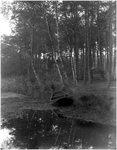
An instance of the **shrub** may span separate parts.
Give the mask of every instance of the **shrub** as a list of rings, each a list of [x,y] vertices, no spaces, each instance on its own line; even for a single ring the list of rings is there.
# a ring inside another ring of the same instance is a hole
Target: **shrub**
[[[40,82],[42,83],[40,87],[39,88],[37,81],[36,83],[36,79],[35,81],[34,79],[32,83],[32,79],[27,79],[29,78],[25,77],[20,76],[22,77],[6,78],[1,80],[1,92],[11,92],[21,94],[28,96],[33,99],[38,100],[38,99],[44,101],[49,102],[49,98],[47,97],[50,97],[51,91],[48,83],[50,82],[43,80]]]

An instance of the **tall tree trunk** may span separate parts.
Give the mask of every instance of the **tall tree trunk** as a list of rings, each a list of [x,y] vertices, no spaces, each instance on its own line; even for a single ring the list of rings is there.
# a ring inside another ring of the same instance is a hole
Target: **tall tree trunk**
[[[114,56],[113,60],[114,58],[113,63],[113,78],[115,81],[116,77],[116,50],[114,50]]]
[[[74,34],[74,48],[75,60],[76,64],[75,65],[76,69],[75,67],[76,73],[76,79],[78,83],[79,77],[79,55],[78,42],[77,29],[78,29],[77,24],[78,20],[77,17],[78,19],[77,12],[77,4],[75,7],[74,17],[75,21]],[[77,83],[76,82],[76,84],[77,84]]]
[[[31,39],[31,57],[30,55],[31,66],[35,77],[39,86],[41,85],[40,79],[38,74],[37,73],[35,69],[34,62],[34,53],[33,55],[34,47],[34,25],[32,25]]]
[[[58,2],[56,0],[56,6],[55,4],[56,10],[56,24],[57,38],[57,48],[59,57],[61,64],[62,71],[65,78],[68,80],[68,76],[67,75],[64,67],[62,58],[62,54],[60,50],[59,41],[59,28],[58,24],[59,26],[58,19],[58,7],[57,9],[58,5],[57,7]]]
[[[109,69],[109,48],[108,50],[109,45],[108,42],[109,44],[108,39],[108,35],[106,30],[106,38],[105,36],[106,40],[106,45],[107,55],[106,66],[106,70],[108,73]]]
[[[37,74],[39,74],[40,70],[40,55],[41,54],[37,53],[37,65],[38,63],[37,68]]]
[[[96,66],[96,63],[95,60],[96,62],[95,57],[95,47],[93,50],[93,68],[97,67]]]
[[[77,49],[76,52],[77,50],[76,55],[76,77],[78,83],[79,80],[79,56],[78,47]]]
[[[99,68],[99,51],[97,49],[97,66],[95,67]]]
[[[100,54],[99,57],[100,55],[99,63],[99,67],[102,68],[102,55],[101,42],[101,37],[100,33],[101,35],[100,26],[99,16],[100,18],[99,13],[100,2],[97,2],[97,30],[98,34],[97,32],[98,38],[98,49]]]
[[[99,67],[102,68],[102,55],[101,44],[100,40],[101,42],[100,35],[100,31],[101,33],[100,29],[99,24],[98,22],[98,49],[100,54],[99,57],[100,55],[99,63]]]
[[[87,48],[85,47],[87,47],[85,43],[84,52],[84,69],[83,82],[84,86],[86,84],[87,76]]]
[[[84,51],[84,69],[83,80],[83,84],[86,85],[87,77],[87,55],[88,55],[87,51],[88,53],[87,48],[87,31],[86,22],[85,25],[85,38]],[[85,11],[85,23],[86,21],[86,9]]]
[[[110,87],[111,81],[112,67],[112,3],[110,0],[110,8],[111,6],[110,11],[110,16],[109,27],[110,39],[109,42],[110,40],[109,47],[109,71],[108,84],[108,89]]]
[[[77,82],[78,82],[78,68],[79,70],[78,65],[78,53],[77,44],[76,40],[75,40],[74,45],[74,49],[75,59],[75,66],[76,78]],[[76,37],[75,35],[74,38],[75,39],[76,39]],[[76,83],[76,84],[77,84],[77,83]]]
[[[45,17],[47,28],[49,36],[51,42],[52,48],[52,52],[54,56],[53,58],[58,71],[60,78],[61,82],[64,83],[64,81],[60,68],[58,63],[55,57],[56,57],[55,54],[55,50],[53,42],[51,30],[47,17],[45,6],[45,2],[43,2],[43,5]]]
[[[99,67],[102,68],[102,53],[100,41],[100,30],[98,26],[98,47],[100,55],[99,63]]]
[[[87,37],[86,35],[87,42],[86,40],[87,44],[88,58],[88,83],[89,83],[93,82],[91,80],[91,51],[89,41],[89,17],[88,6],[86,6],[86,31],[87,35],[86,33]]]
[[[72,53],[73,50],[71,49],[73,49],[71,45],[70,47],[70,64],[71,68],[72,76],[74,83],[76,83],[75,73],[74,62],[73,58]]]
[[[81,55],[81,59],[80,64],[79,64],[81,68],[80,67],[81,70],[81,74],[80,72],[81,75],[81,79],[80,77],[81,81],[83,79],[83,75],[84,69],[83,71],[84,65],[84,46],[82,49]]]

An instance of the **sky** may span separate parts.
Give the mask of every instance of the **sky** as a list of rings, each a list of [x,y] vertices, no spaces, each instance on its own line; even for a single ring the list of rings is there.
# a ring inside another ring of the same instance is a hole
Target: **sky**
[[[0,14],[0,35],[7,34],[5,35],[10,35],[11,34],[11,30],[10,26],[9,21],[4,18],[2,14]]]
[[[4,34],[6,35],[10,35],[11,33],[11,29],[10,25],[9,20],[5,18],[1,12],[0,13],[0,36]],[[2,2],[5,2],[3,1],[10,3],[14,1],[12,0],[0,0],[0,4],[2,8]]]

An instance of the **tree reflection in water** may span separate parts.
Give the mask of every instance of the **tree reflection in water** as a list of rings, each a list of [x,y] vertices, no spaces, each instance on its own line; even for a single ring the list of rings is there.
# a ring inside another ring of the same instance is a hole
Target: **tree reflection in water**
[[[13,130],[12,130],[10,134],[14,137],[12,142],[14,147],[26,148],[31,149],[36,149],[41,148],[45,149],[54,148],[63,148],[68,149],[68,148],[72,149],[81,148],[115,148],[115,128],[98,125],[89,123],[84,124],[83,122],[79,122],[78,120],[62,118],[57,117],[52,111],[42,110],[44,111],[25,110],[24,111],[21,117],[12,119],[2,124],[2,128],[15,129]]]

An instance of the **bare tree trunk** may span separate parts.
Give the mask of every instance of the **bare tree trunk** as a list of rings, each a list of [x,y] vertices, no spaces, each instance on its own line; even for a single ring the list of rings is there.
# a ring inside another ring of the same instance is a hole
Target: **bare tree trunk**
[[[76,68],[76,64],[75,55],[74,56],[73,58],[72,56],[72,60],[74,72],[74,80],[76,85],[77,85],[77,81]],[[75,52],[73,53],[75,54]]]
[[[100,53],[99,66],[101,69],[102,67],[102,53],[100,41],[100,30],[98,26],[98,48]]]
[[[91,80],[91,51],[89,41],[89,17],[88,8],[86,5],[86,31],[87,35],[86,33],[87,37],[86,35],[87,43],[88,57],[88,83],[89,83],[93,82]]]
[[[55,56],[55,49],[53,45],[52,34],[51,36],[51,31],[48,21],[46,12],[45,7],[45,3],[44,5],[45,1],[43,4],[45,16],[46,23],[48,32],[50,39],[52,47],[52,51],[53,55]],[[53,58],[55,62],[55,66],[56,65],[60,78],[61,82],[64,83],[63,77],[58,63],[56,60],[56,58],[55,57]]]
[[[75,10],[74,17],[75,21],[74,34],[74,49],[75,59],[75,63],[76,77],[76,82],[77,80],[76,85],[78,83],[79,77],[79,55],[78,42],[77,30],[78,26],[77,28],[78,24],[77,26],[78,19],[76,18],[78,18],[77,13],[77,6],[75,6]]]
[[[86,83],[87,71],[87,52],[86,45],[85,43],[85,47],[84,50],[85,48],[84,53],[84,71],[83,82],[84,86]]]
[[[96,62],[95,57],[95,49],[94,47],[93,54],[93,68],[97,67],[96,66],[95,60]]]
[[[113,63],[113,78],[115,81],[116,77],[116,50],[114,50],[114,56],[113,60],[114,58]]]
[[[78,79],[78,68],[79,70],[78,65],[78,53],[76,45],[77,43],[75,41],[74,45],[74,49],[75,59],[74,65],[75,63],[75,74],[77,82],[76,83],[77,85]]]
[[[72,47],[70,46],[69,45],[70,49],[70,63],[71,69],[73,80],[76,84],[75,72],[74,63],[74,62],[72,54]]]
[[[78,83],[79,77],[79,60],[78,47],[76,50],[76,77]]]
[[[95,67],[99,68],[99,51],[97,49],[97,66]]]
[[[85,39],[84,52],[84,71],[83,80],[83,84],[86,85],[87,77],[87,53],[88,55],[87,50],[87,33],[86,22],[85,25]],[[85,12],[85,23],[86,21],[86,10]]]
[[[81,60],[79,65],[80,67],[81,72],[80,73],[81,76],[80,77],[81,80],[83,80],[83,75],[84,69],[83,71],[84,65],[84,48],[83,46],[81,53]]]
[[[109,67],[108,69],[109,63],[109,52],[108,48],[109,44],[108,46],[109,41],[108,43],[108,39],[107,30],[106,33],[106,45],[107,55],[106,66],[106,70],[108,73]]]
[[[98,24],[98,49],[100,53],[99,66],[101,69],[102,67],[102,53],[100,41],[100,31],[99,22]]]
[[[34,25],[32,25],[31,39],[31,54],[30,58],[31,62],[31,66],[35,77],[37,81],[39,86],[41,85],[40,79],[38,74],[37,73],[35,69],[34,62],[34,57],[33,53],[34,49]]]
[[[109,71],[108,84],[108,88],[109,88],[111,83],[112,69],[112,3],[110,0],[110,8],[111,6],[110,11],[110,16],[109,29],[110,37],[109,50]]]
[[[58,20],[58,11],[57,6],[58,8],[57,3],[58,3],[57,1],[55,7],[56,5],[56,23],[57,37],[57,48],[59,56],[60,61],[61,63],[62,71],[64,75],[68,82],[68,77],[65,70],[63,63],[62,56],[62,54],[60,50],[59,41],[59,33]]]
[[[99,67],[102,68],[102,56],[101,43],[101,34],[100,36],[101,32],[100,27],[99,16],[99,12],[100,2],[97,2],[97,28],[98,32],[97,30],[98,34],[97,32],[98,38],[98,48],[100,55],[99,63]]]

